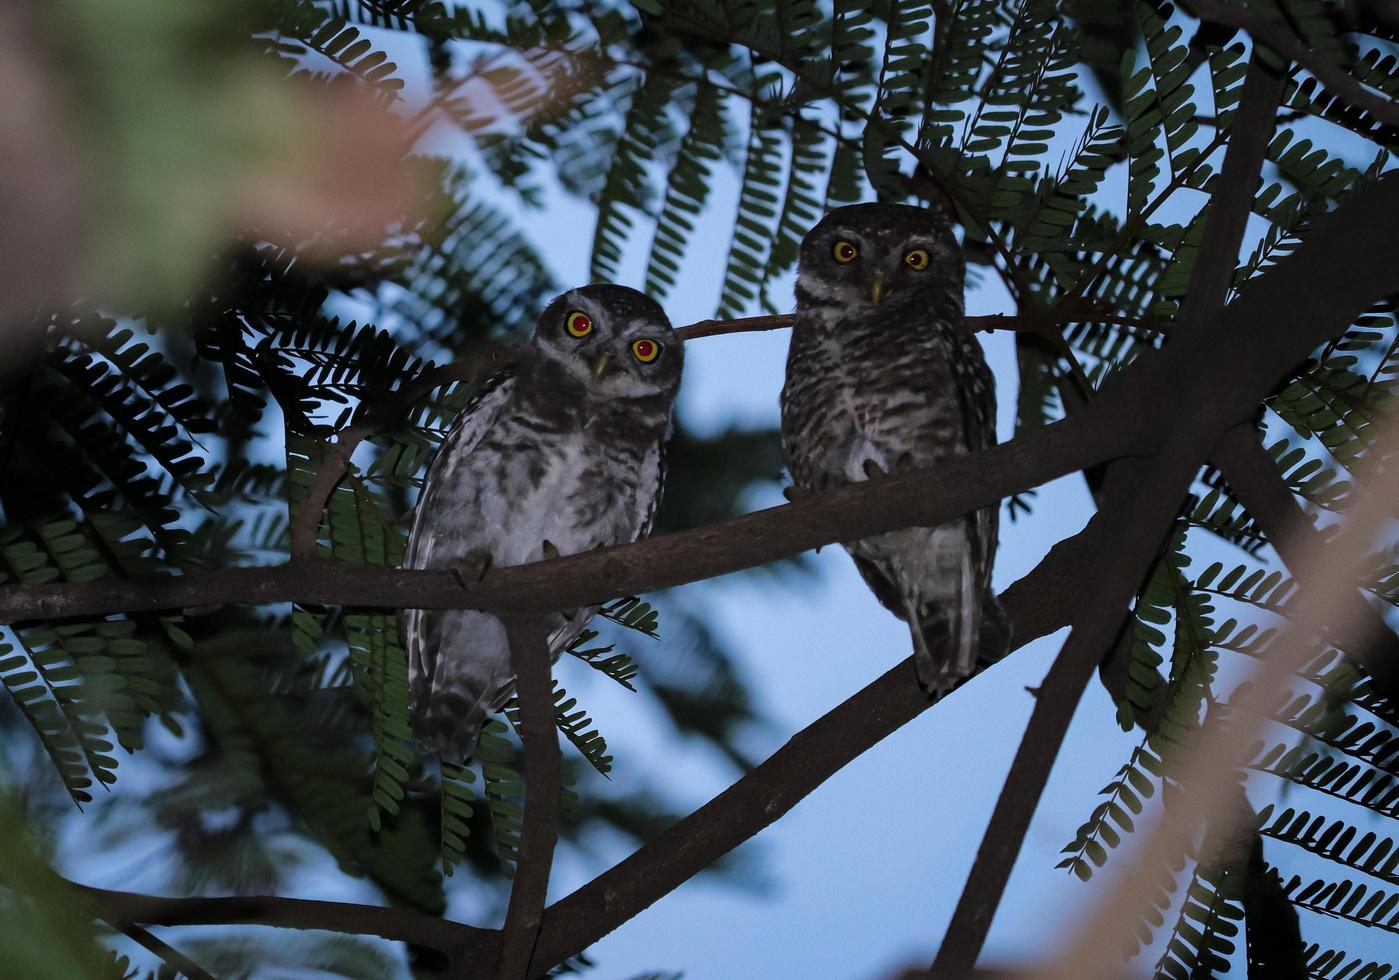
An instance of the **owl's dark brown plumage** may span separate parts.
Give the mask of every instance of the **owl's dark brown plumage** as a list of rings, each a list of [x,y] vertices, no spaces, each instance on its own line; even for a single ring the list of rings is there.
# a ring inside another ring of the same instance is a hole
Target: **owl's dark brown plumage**
[[[897,469],[937,467],[937,462],[995,445],[996,398],[993,380],[976,337],[963,324],[964,259],[947,221],[938,211],[901,205],[865,204],[836,209],[820,221],[803,240],[797,282],[797,308],[781,401],[783,447],[789,469],[798,488],[815,489],[873,478]],[[997,540],[998,506],[935,528],[910,528],[845,545],[878,600],[910,625],[919,680],[932,691],[947,690],[972,671],[979,656],[989,661],[1002,655],[1009,644],[1008,625],[989,585]]]

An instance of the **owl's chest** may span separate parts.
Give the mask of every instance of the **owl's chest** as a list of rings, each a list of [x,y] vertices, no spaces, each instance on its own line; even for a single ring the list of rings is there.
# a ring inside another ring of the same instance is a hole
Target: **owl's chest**
[[[783,400],[783,439],[794,475],[801,483],[816,484],[832,479],[863,480],[867,460],[886,470],[906,461],[928,462],[962,451],[960,412],[949,360],[935,341],[909,345],[874,337],[863,346],[813,342],[804,350],[793,348]]]

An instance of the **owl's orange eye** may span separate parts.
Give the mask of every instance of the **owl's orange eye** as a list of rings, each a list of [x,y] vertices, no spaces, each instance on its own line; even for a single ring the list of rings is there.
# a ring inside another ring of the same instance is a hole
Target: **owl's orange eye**
[[[904,257],[904,261],[908,266],[916,271],[922,271],[928,267],[930,260],[929,253],[924,249],[919,248],[909,251]]]
[[[857,247],[852,243],[845,241],[837,241],[833,248],[833,256],[837,262],[844,264],[853,261],[859,254]]]
[[[632,343],[632,351],[637,360],[646,364],[654,362],[661,352],[661,345],[649,339],[640,339]]]
[[[566,331],[573,337],[582,339],[593,331],[593,324],[590,318],[584,313],[580,311],[572,311],[567,315],[565,323]]]

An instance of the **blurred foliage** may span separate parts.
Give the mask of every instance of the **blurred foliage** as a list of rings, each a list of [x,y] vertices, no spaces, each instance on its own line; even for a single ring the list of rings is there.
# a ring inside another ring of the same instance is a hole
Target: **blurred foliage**
[[[285,559],[289,523],[331,438],[424,368],[488,342],[520,339],[558,283],[530,225],[558,194],[596,210],[588,267],[602,279],[642,258],[646,289],[663,301],[696,261],[690,243],[720,179],[738,185],[716,288],[720,316],[783,309],[800,238],[825,208],[868,198],[938,202],[957,219],[975,275],[999,277],[1017,308],[1064,324],[1064,345],[1019,334],[1018,431],[1050,424],[1162,336],[1190,281],[1207,207],[1239,98],[1248,51],[1231,33],[1201,28],[1174,4],[1085,0],[507,2],[477,7],[418,0],[270,0],[246,5],[62,2],[37,14],[51,78],[60,79],[84,212],[82,286],[15,327],[16,349],[42,351],[0,389],[0,571],[8,583],[79,582]],[[165,887],[184,893],[273,891],[330,860],[383,900],[438,913],[455,892],[498,904],[519,833],[518,741],[508,707],[471,766],[442,769],[419,757],[407,733],[405,667],[393,617],[357,608],[228,608],[8,626],[0,639],[7,730],[28,730],[23,807],[36,823],[60,793],[84,809],[75,860],[159,844],[173,857]],[[1379,932],[1396,931],[1397,710],[1329,645],[1303,674],[1249,768],[1256,815],[1246,828],[1208,829],[1137,938],[1163,944],[1157,976],[1210,976],[1249,961],[1304,962],[1314,976],[1377,975],[1386,965],[1301,942],[1315,913]],[[1121,721],[1144,739],[1067,849],[1066,868],[1086,879],[1174,784],[1173,750],[1208,710],[1227,710],[1232,669],[1260,654],[1270,619],[1288,615],[1294,586],[1266,565],[1265,539],[1226,488],[1205,475],[1135,604]],[[758,717],[733,659],[699,605],[670,593],[645,604],[622,597],[560,664],[556,719],[568,743],[565,844],[587,850],[594,831],[646,840],[671,818],[668,802],[634,788],[591,711],[572,694],[593,671],[653,699],[675,731],[701,737],[742,768],[741,732]],[[1399,382],[1399,325],[1385,302],[1271,395],[1263,421],[1280,473],[1325,526],[1344,501]],[[1260,230],[1233,281],[1236,293],[1295,247],[1315,220],[1386,169],[1395,134],[1292,70],[1253,211]],[[423,466],[470,386],[452,385],[362,447],[321,517],[319,548],[337,561],[397,564]],[[681,423],[660,523],[669,531],[729,517],[780,475],[775,432],[733,429],[702,437]],[[100,975],[74,911],[18,833],[6,833],[5,876],[20,916],[10,949],[33,950],[53,976]],[[1351,23],[1320,0],[1287,0],[1286,23],[1373,88],[1399,92],[1392,28],[1371,12]],[[275,945],[238,932],[187,946],[221,976],[256,964],[396,972],[398,960],[350,940]],[[1381,553],[1366,584],[1376,604],[1399,604],[1399,567]],[[1254,936],[1301,909],[1301,940],[1265,951]],[[1285,869],[1303,851],[1334,864],[1330,878],[1306,879]],[[1238,546],[1240,564],[1207,564],[1205,556]],[[1347,135],[1345,158],[1324,136]]]

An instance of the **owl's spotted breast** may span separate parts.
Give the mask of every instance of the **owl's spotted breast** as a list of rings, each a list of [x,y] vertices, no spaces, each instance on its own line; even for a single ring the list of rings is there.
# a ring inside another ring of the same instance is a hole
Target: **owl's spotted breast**
[[[452,569],[462,576],[487,574],[491,567],[520,564],[633,541],[649,531],[662,487],[663,452],[682,363],[682,351],[658,305],[638,292],[617,286],[593,286],[568,291],[541,314],[534,337],[511,371],[492,379],[458,417],[427,471],[408,544],[405,567]],[[408,610],[402,617],[415,730],[424,746],[453,762],[471,753],[485,719],[509,698],[515,685],[504,628],[494,616],[475,610]],[[550,653],[555,658],[578,636],[596,609],[563,610],[548,617]]]

